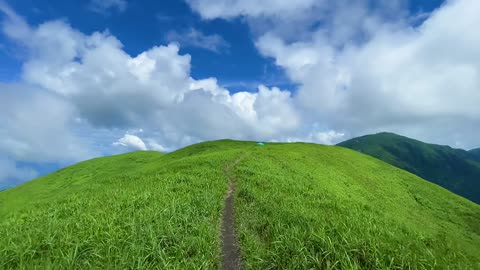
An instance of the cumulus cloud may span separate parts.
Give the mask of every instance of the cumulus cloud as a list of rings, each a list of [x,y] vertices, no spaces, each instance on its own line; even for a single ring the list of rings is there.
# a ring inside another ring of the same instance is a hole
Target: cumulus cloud
[[[345,135],[346,134],[338,132],[331,130],[329,131],[313,131],[305,137],[304,138],[296,139],[290,139],[287,141],[298,141],[311,142],[325,144],[330,145],[335,143],[342,139]]]
[[[206,19],[245,16],[253,29],[257,31],[256,46],[265,57],[270,57],[287,72],[289,78],[300,86],[293,98],[298,110],[304,113],[301,119],[313,118],[312,122],[321,122],[328,129],[351,136],[384,130],[390,130],[429,141],[450,144],[459,144],[465,147],[473,147],[479,143],[475,135],[480,131],[480,97],[479,62],[480,32],[471,30],[480,24],[480,17],[475,14],[480,8],[480,2],[473,0],[451,0],[428,15],[422,14],[422,22],[417,22],[418,14],[407,14],[404,0],[373,5],[367,1],[359,1],[352,5],[346,5],[348,1],[322,1],[317,5],[310,4],[310,9],[318,11],[318,15],[313,17],[294,10],[289,15],[275,11],[284,7],[284,2],[271,7],[271,12],[250,11],[243,1],[228,1],[232,7],[243,6],[228,11],[213,6],[211,0],[190,1],[192,7]],[[304,22],[292,27],[300,27],[302,31],[290,31],[282,27],[296,21]],[[274,23],[267,28],[262,28],[264,21]]]
[[[254,34],[260,35],[266,32],[272,32],[292,41],[310,37],[312,29],[320,27],[329,36],[330,40],[338,42],[366,36],[375,29],[386,22],[403,18],[406,13],[407,1],[403,0],[378,1],[364,0],[347,0],[303,0],[295,1],[273,0],[262,1],[246,0],[185,0],[202,18],[209,20],[220,18],[229,20],[241,16],[249,25]]]
[[[171,30],[166,36],[167,41],[172,42],[177,42],[186,47],[195,47],[200,48],[211,51],[216,53],[220,53],[229,50],[230,45],[224,38],[217,34],[208,35],[194,28],[191,28],[185,31],[177,31]]]
[[[35,26],[30,26],[20,17],[9,9],[2,25],[3,33],[24,47],[26,54],[22,72],[23,82],[18,87],[37,89],[34,96],[23,89],[11,91],[10,98],[17,100],[17,105],[8,110],[17,112],[31,108],[31,123],[37,123],[21,134],[26,128],[16,130],[14,125],[5,127],[5,143],[2,147],[17,158],[26,158],[36,151],[37,159],[62,159],[83,153],[87,156],[90,149],[102,149],[101,153],[109,152],[106,146],[116,142],[117,145],[134,146],[138,149],[151,149],[166,151],[199,141],[225,138],[270,140],[281,134],[294,134],[301,121],[289,92],[276,88],[259,87],[257,91],[232,93],[219,85],[215,78],[195,79],[190,76],[190,55],[180,55],[177,45],[156,46],[135,56],[126,53],[121,42],[108,32],[97,32],[87,35],[76,30],[64,21],[51,21]],[[134,133],[118,141],[118,133],[134,128],[143,128],[144,143],[132,144]],[[41,125],[42,121],[38,110],[42,110],[47,105],[46,116],[56,120],[45,123],[45,129]],[[20,102],[23,93],[31,99],[38,97],[37,106]],[[58,149],[69,149],[68,154],[60,157],[53,142],[58,143]],[[47,144],[43,138],[56,138]],[[88,137],[88,142],[83,142],[83,137]],[[114,138],[108,143],[105,138]],[[37,135],[43,139],[37,142]]]
[[[73,134],[74,123],[72,118],[74,111],[70,104],[56,95],[47,92],[37,88],[25,85],[0,84],[0,153],[16,160],[25,161],[34,161],[51,162],[60,160],[65,161],[78,161],[95,155],[86,146],[86,142],[79,138]]]
[[[166,153],[172,151],[173,149],[166,147],[162,145],[156,140],[152,138],[143,138],[139,137],[143,132],[142,128],[139,130],[128,131],[124,136],[113,143],[112,145],[123,148],[122,153],[124,149],[125,150],[149,150],[161,152]]]
[[[6,16],[1,25],[3,33],[22,47],[25,53],[20,82],[13,84],[0,84],[0,149],[10,168],[22,170],[15,161],[65,161],[132,149],[170,151],[182,146],[200,141],[225,138],[272,141],[304,141],[331,144],[355,135],[387,130],[430,141],[472,148],[479,145],[475,134],[480,134],[480,82],[479,33],[472,31],[480,22],[475,12],[480,9],[480,2],[473,0],[453,0],[431,13],[420,25],[411,26],[413,14],[405,14],[401,1],[391,1],[372,7],[367,0],[348,5],[348,1],[306,1],[295,2],[271,0],[266,2],[189,0],[190,6],[206,19],[244,17],[254,32],[255,44],[262,56],[273,58],[276,64],[285,70],[291,81],[300,86],[295,91],[259,85],[257,89],[233,93],[219,84],[216,78],[191,78],[191,55],[180,54],[178,45],[170,44],[155,46],[136,55],[130,55],[124,50],[122,42],[107,31],[85,34],[60,20],[31,25],[0,1],[0,11]],[[198,40],[205,40],[206,35],[196,33]],[[214,41],[208,47],[214,48]]]
[[[172,150],[160,144],[154,139],[149,138],[147,139],[146,140],[148,147],[148,149],[151,150],[160,152],[164,153],[169,152]]]
[[[126,147],[130,149],[139,150],[147,150],[147,148],[145,144],[138,136],[130,134],[125,134],[124,136],[117,141],[113,143],[113,145]]]
[[[153,47],[135,57],[131,57],[123,51],[121,42],[107,32],[96,32],[89,36],[83,34],[73,29],[63,21],[55,21],[42,24],[35,28],[27,28],[24,35],[14,35],[9,33],[18,33],[17,29],[24,26],[13,20],[4,25],[5,32],[12,38],[22,43],[27,47],[29,55],[23,67],[23,77],[26,82],[37,85],[65,98],[75,105],[82,116],[95,126],[106,127],[126,127],[143,120],[144,116],[152,114],[154,110],[162,109],[182,100],[184,93],[189,90],[189,83],[190,55],[178,55],[178,47],[174,45]]]

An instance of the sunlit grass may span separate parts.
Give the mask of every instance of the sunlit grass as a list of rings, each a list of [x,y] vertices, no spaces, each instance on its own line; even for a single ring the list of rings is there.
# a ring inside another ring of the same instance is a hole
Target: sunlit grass
[[[247,267],[251,269],[480,269],[480,207],[441,188],[375,159],[338,147],[316,146],[305,144],[275,145],[270,144],[265,148],[257,148],[237,168],[236,173],[238,181],[237,214],[241,245]]]
[[[223,174],[224,165],[236,156],[227,150],[189,156],[189,150],[164,156],[158,153],[140,152],[85,162],[16,188],[0,193],[1,212],[0,231],[0,269],[45,267],[51,266],[56,269],[85,268],[133,269],[154,268],[160,269],[171,268],[183,269],[216,268],[218,264],[220,244],[218,240],[219,222],[223,205],[223,199],[227,184]]]
[[[238,233],[245,267],[254,269],[480,269],[480,207],[439,187],[370,157],[342,148],[303,144],[267,144],[264,148],[248,142],[219,141],[196,145],[165,155],[154,152],[138,152],[84,162],[39,179],[0,193],[0,269],[218,269],[220,258],[219,230],[223,202],[228,182],[222,169],[242,155],[242,161],[232,169],[237,181],[236,208]]]

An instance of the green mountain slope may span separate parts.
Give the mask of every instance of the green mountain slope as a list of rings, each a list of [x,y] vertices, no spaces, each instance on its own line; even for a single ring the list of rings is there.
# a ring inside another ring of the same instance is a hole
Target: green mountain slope
[[[474,159],[478,161],[480,161],[480,148],[475,149],[471,150],[470,149],[469,153],[472,157]]]
[[[340,146],[346,147],[375,157],[395,166],[401,168],[448,189],[453,192],[480,204],[480,163],[473,158],[474,153],[459,149],[454,149],[448,146],[444,146],[424,143],[420,141],[391,133],[380,133],[373,135],[369,135],[352,139],[338,144]]]
[[[340,147],[305,144],[271,144],[261,147],[251,142],[217,141],[194,145],[166,155],[153,152],[138,152],[86,161],[0,193],[0,269],[46,269],[87,269],[91,268],[112,269],[141,268],[152,269],[218,269],[221,255],[220,224],[224,200],[228,185],[225,168],[235,177],[237,189],[235,195],[235,220],[244,268],[249,269],[423,269],[480,269],[480,206],[409,173],[368,156]]]

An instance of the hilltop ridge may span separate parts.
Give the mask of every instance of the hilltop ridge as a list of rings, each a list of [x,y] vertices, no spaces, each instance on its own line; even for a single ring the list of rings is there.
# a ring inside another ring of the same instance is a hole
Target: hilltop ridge
[[[480,206],[420,178],[377,159],[341,147],[299,143],[291,144],[269,143],[261,147],[252,142],[223,140],[193,145],[165,155],[154,152],[137,152],[85,161],[0,193],[0,236],[0,268],[28,268],[34,266],[45,268],[54,265],[60,268],[145,268],[218,269],[221,261],[220,222],[230,179],[235,179],[236,189],[234,193],[235,226],[240,248],[242,264],[247,269],[317,268],[342,269],[348,268],[365,269],[405,268],[474,269],[480,267]]]

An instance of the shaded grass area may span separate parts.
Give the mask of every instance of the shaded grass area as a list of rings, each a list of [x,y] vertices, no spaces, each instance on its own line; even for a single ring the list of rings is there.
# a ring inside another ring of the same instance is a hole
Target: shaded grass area
[[[251,269],[480,269],[480,207],[471,202],[402,170],[389,166],[378,160],[339,147],[315,146],[304,144],[284,145],[270,144],[264,148],[255,149],[245,161],[237,167],[236,173],[238,181],[237,214],[241,245],[246,265]]]

